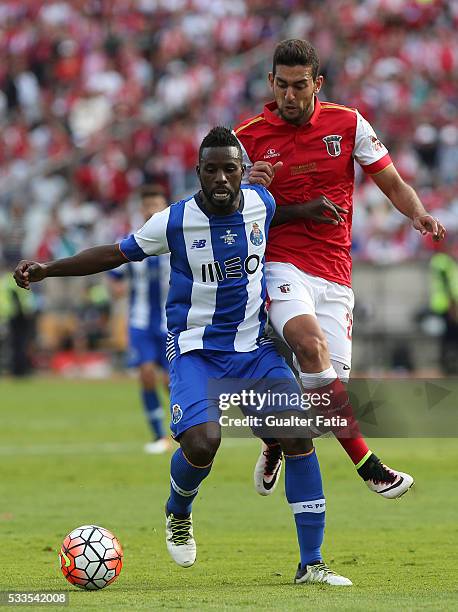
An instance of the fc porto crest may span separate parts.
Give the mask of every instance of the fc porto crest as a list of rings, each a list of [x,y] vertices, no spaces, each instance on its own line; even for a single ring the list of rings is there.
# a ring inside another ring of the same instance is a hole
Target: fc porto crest
[[[254,246],[260,246],[263,242],[264,239],[263,234],[259,226],[255,221],[252,225],[252,230],[250,234],[250,240]]]
[[[326,146],[328,154],[333,157],[338,157],[341,153],[341,146],[340,141],[342,140],[342,136],[338,135],[329,135],[322,138]]]
[[[181,419],[183,415],[183,413],[181,408],[178,404],[174,404],[172,407],[172,420],[173,424],[177,424]]]

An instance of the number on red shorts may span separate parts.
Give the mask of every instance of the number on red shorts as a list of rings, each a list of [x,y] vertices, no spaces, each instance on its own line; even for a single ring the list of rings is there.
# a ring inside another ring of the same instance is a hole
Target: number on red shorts
[[[352,330],[353,320],[351,315],[347,312],[346,316],[347,326],[347,338],[350,340],[352,340]]]

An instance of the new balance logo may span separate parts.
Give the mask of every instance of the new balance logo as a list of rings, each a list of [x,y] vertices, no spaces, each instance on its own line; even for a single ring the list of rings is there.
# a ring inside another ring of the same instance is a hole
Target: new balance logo
[[[194,240],[192,244],[191,249],[197,249],[204,248],[206,244],[206,239],[201,239],[197,240]]]

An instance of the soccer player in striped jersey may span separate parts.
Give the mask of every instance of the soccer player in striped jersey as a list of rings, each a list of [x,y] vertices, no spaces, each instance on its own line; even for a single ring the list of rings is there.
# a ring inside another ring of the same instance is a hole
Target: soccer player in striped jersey
[[[191,510],[202,482],[210,473],[221,435],[218,411],[209,392],[209,384],[216,379],[223,386],[225,378],[253,381],[253,386],[272,380],[272,391],[281,393],[292,387],[300,392],[292,372],[270,342],[264,339],[266,290],[264,272],[264,254],[270,223],[275,211],[275,203],[270,193],[262,186],[252,185],[240,188],[244,170],[240,145],[229,129],[216,127],[201,142],[197,171],[201,186],[198,193],[153,216],[140,230],[118,244],[92,248],[69,258],[45,264],[21,260],[14,274],[17,284],[24,288],[49,276],[85,275],[114,268],[128,261],[140,261],[151,255],[171,254],[171,277],[166,309],[169,334],[167,352],[170,363],[171,399],[171,430],[180,447],[172,456],[170,495],[166,504],[166,540],[168,549],[175,562],[184,568],[195,564],[196,552]],[[310,438],[278,436],[285,458],[285,482],[286,496],[294,515],[300,552],[300,562],[295,579],[296,583],[318,582],[338,586],[352,585],[350,580],[333,572],[323,561],[320,548],[324,533],[325,503],[318,460]]]
[[[324,79],[319,73],[319,55],[309,42],[292,38],[278,44],[274,53],[272,71],[269,75],[274,101],[265,105],[263,112],[241,123],[235,131],[243,149],[250,182],[268,185],[276,200],[277,209],[266,252],[266,279],[270,302],[269,319],[277,335],[292,349],[303,388],[309,391],[328,388],[343,402],[342,407],[335,405],[332,410],[339,412],[344,405],[348,414],[349,399],[342,384],[348,382],[351,366],[353,312],[354,298],[351,286],[351,228],[353,211],[354,161],[370,176],[398,210],[412,220],[413,227],[424,235],[430,232],[437,241],[443,238],[446,229],[425,210],[416,193],[398,174],[387,151],[370,125],[356,109],[328,102],[320,102],[318,95]],[[370,490],[386,498],[399,498],[414,484],[411,475],[386,467],[368,447],[354,419],[351,435],[334,430],[336,436]],[[262,495],[269,495],[274,491],[281,467],[281,448],[273,439],[263,445],[254,473],[256,491]]]
[[[160,400],[160,388],[168,388],[168,363],[165,352],[167,330],[166,325],[165,306],[169,285],[170,267],[169,254],[157,257],[152,257],[140,262],[129,263],[109,272],[110,284],[113,295],[119,298],[129,292],[128,336],[129,340],[128,366],[138,368],[144,411],[154,437],[153,441],[146,444],[144,448],[148,454],[160,454],[170,449],[171,445],[164,431],[163,418],[163,410]],[[140,191],[141,205],[141,214],[145,223],[154,214],[167,208],[168,204],[162,186],[144,185]]]

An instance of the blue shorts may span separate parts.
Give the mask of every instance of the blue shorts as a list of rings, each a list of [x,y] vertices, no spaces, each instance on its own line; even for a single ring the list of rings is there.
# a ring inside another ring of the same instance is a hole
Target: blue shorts
[[[156,334],[149,331],[130,327],[129,330],[129,342],[128,367],[137,367],[143,364],[152,362],[157,364],[168,371],[169,364],[166,358],[166,334]]]
[[[220,392],[237,392],[241,389],[249,388],[264,393],[268,388],[275,392],[300,393],[300,389],[290,368],[272,345],[265,345],[249,353],[196,350],[180,355],[173,359],[170,365],[170,383],[171,429],[173,437],[177,438],[185,431],[191,427],[211,421],[218,422],[221,412],[219,408]]]

